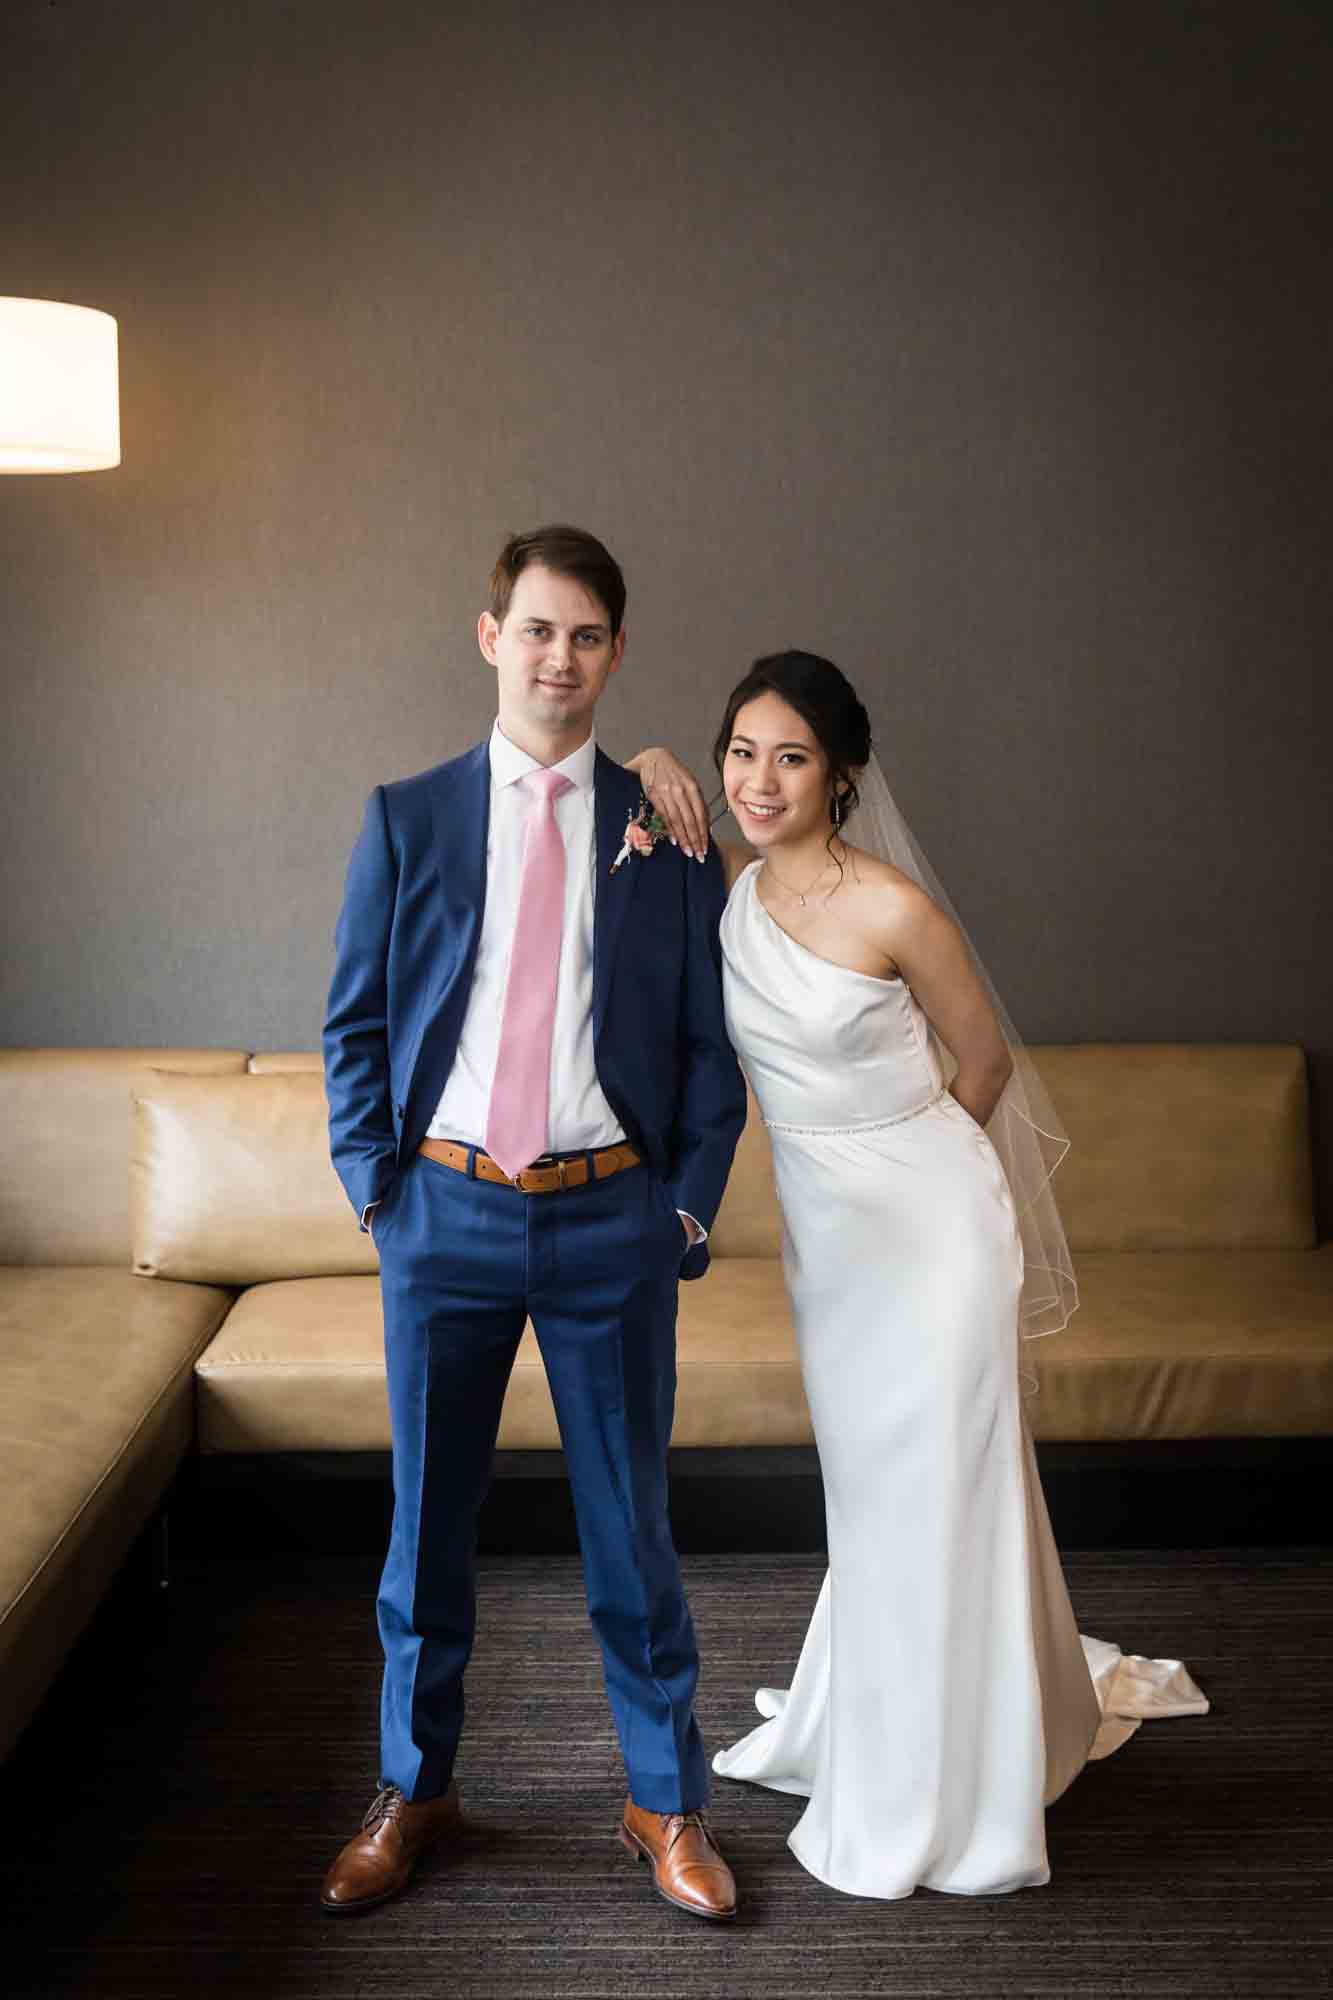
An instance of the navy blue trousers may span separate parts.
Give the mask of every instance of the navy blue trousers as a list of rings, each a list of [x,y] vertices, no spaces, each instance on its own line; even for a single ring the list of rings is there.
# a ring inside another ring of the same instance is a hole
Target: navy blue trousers
[[[437,1797],[449,1783],[464,1720],[463,1678],[474,1636],[476,1520],[490,1476],[503,1398],[525,1321],[532,1318],[552,1392],[577,1516],[589,1609],[634,1802],[660,1813],[696,1810],[707,1798],[707,1767],[692,1707],[699,1660],[668,1521],[666,1462],[674,1405],[677,1272],[685,1244],[682,1226],[663,1184],[646,1164],[579,1188],[535,1196],[468,1177],[418,1154],[404,1170],[377,1216],[393,1451],[395,1518],[377,1606],[385,1666],[381,1711],[381,1775],[413,1800]]]

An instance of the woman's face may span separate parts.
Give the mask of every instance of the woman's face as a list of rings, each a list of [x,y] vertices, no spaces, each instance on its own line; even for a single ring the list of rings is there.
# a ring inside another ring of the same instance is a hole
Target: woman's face
[[[829,831],[829,764],[806,721],[776,693],[769,691],[747,702],[736,714],[723,765],[723,780],[728,802],[744,835],[754,847],[764,849]]]

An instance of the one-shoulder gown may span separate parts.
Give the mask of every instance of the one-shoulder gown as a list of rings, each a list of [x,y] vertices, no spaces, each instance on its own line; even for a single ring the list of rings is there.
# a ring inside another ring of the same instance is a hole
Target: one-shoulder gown
[[[827,1500],[828,1569],[789,1689],[760,1689],[755,1701],[765,1721],[713,1760],[718,1773],[809,1799],[788,1843],[810,1874],[852,1895],[897,1899],[921,1886],[962,1894],[998,1893],[1048,1881],[1044,1810],[1093,1756],[1117,1747],[1146,1714],[1203,1713],[1208,1704],[1179,1662],[1126,1658],[1106,1642],[1080,1640],[1051,1532],[1021,1400],[1017,1331],[1023,1260],[1010,1185],[985,1132],[947,1091],[925,1018],[907,985],[834,965],[791,939],[759,900],[756,862],[738,879],[721,924],[727,1025],[769,1131],[784,1229],[784,1267]]]

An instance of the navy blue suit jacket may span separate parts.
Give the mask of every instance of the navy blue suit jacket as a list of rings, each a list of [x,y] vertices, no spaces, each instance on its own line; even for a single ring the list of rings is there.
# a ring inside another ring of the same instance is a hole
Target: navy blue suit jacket
[[[372,792],[348,871],[323,1041],[333,1161],[358,1217],[384,1194],[425,1137],[456,1054],[473,975],[485,901],[490,781],[489,745],[483,743],[457,759]],[[723,1025],[718,928],[725,890],[715,847],[701,867],[663,839],[650,855],[633,855],[611,876],[610,868],[641,795],[638,779],[598,751],[595,766],[594,1054],[599,1084],[628,1137],[665,1181],[674,1203],[709,1229],[716,1214],[746,1111],[744,1084]],[[708,1266],[707,1245],[686,1252],[680,1276],[699,1277]]]

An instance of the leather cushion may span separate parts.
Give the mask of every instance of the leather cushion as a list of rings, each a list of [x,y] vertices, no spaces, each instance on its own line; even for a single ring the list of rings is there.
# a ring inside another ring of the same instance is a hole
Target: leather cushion
[[[311,1279],[257,1287],[244,1293],[197,1365],[199,1441],[204,1452],[352,1450],[388,1450],[389,1434],[379,1287],[370,1279]],[[780,1268],[774,1261],[735,1259],[715,1268],[703,1283],[681,1288],[675,1440],[678,1445],[808,1442],[811,1434]],[[557,1449],[559,1435],[537,1343],[530,1326],[521,1342],[504,1409],[498,1444],[503,1449]],[[715,1300],[708,1310],[696,1302],[704,1292]]]
[[[1084,1305],[1064,1333],[1026,1345],[1023,1359],[1037,1371],[1041,1389],[1027,1407],[1035,1435],[1048,1441],[1333,1433],[1333,1245],[1320,1252],[1090,1253],[1083,1261]],[[200,1443],[206,1451],[379,1450],[389,1446],[378,1287],[368,1279],[311,1280],[260,1287],[244,1294],[198,1363]],[[680,1291],[676,1446],[803,1444],[812,1439],[780,1266],[775,1259],[716,1260],[706,1281]],[[531,1328],[521,1344],[499,1434],[501,1448],[554,1448],[560,1440]]]
[[[1112,1441],[1127,1439],[1333,1435],[1333,1244],[1313,1252],[1085,1253],[1078,1261],[1083,1303],[1064,1332],[1026,1344],[1023,1357],[1036,1371],[1040,1390],[1027,1408],[1038,1439]]]
[[[141,1078],[135,1090],[135,1131],[130,1165],[134,1270],[146,1275],[239,1286],[298,1276],[373,1273],[379,1266],[368,1234],[361,1232],[329,1159],[323,1075],[314,1070],[219,1077],[190,1077],[160,1072]]]
[[[1071,1151],[1055,1175],[1055,1190],[1073,1251],[1312,1248],[1315,1240],[1305,1060],[1300,1048],[1274,1045],[1089,1045],[1036,1047],[1031,1055],[1071,1136]]]
[[[127,1268],[131,1255],[127,1164],[131,1129],[131,1085],[148,1066],[202,1073],[243,1073],[247,1055],[233,1049],[0,1049],[0,1126],[7,1138],[0,1155],[0,1265],[100,1265]]]

